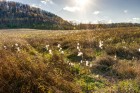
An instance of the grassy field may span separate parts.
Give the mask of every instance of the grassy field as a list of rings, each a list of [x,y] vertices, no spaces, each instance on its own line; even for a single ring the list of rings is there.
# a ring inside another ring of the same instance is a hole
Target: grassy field
[[[48,31],[42,30],[24,29],[2,30],[0,32],[0,93],[140,93],[140,28],[131,28],[117,28],[107,29],[89,30],[85,30],[77,31],[79,30],[67,31]]]

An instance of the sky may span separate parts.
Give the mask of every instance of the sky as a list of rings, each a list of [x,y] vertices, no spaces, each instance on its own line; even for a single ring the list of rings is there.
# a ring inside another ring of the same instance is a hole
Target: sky
[[[14,1],[22,3],[31,5],[32,6],[40,8],[47,11],[55,14],[59,16],[65,20],[76,22],[89,23],[100,23],[98,22],[107,23],[114,23],[125,22],[140,23],[140,0],[6,0],[9,1]]]

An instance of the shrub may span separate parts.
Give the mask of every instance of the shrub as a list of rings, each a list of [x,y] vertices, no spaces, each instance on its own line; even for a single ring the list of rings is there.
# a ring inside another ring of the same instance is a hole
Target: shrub
[[[116,67],[115,65],[113,69],[115,70],[115,75],[116,73],[117,78],[122,79],[131,79],[136,77],[137,76],[137,72],[135,67],[130,65],[128,62],[127,62],[121,61],[123,62],[118,62],[120,63],[116,64]]]
[[[41,57],[43,56],[38,55],[35,57],[31,55],[27,52],[22,52],[13,54],[11,51],[2,51],[1,49],[0,54],[0,58],[1,56],[0,63],[0,86],[2,86],[0,90],[1,93],[45,93],[49,91],[54,92],[77,92],[77,93],[81,92],[81,90],[79,86],[74,83],[74,79],[75,77],[70,70],[69,66],[65,63],[63,61],[59,56],[55,55],[51,58],[53,59],[49,61],[46,61],[46,58]]]
[[[97,92],[98,93],[140,93],[140,87],[139,82],[138,84],[136,80],[124,80],[119,82],[118,83],[111,86],[108,86]]]
[[[105,48],[106,53],[109,55],[115,55],[116,53],[116,48],[112,46],[109,46]]]
[[[115,88],[115,93],[140,93],[140,86],[136,81],[132,80],[125,80],[127,81],[122,81],[117,84]]]
[[[102,73],[112,71],[113,66],[118,63],[117,62],[117,61],[112,58],[107,56],[108,57],[104,57],[99,59],[94,63],[96,63],[94,67],[93,66],[93,71],[97,70],[95,71],[99,72],[98,71]]]

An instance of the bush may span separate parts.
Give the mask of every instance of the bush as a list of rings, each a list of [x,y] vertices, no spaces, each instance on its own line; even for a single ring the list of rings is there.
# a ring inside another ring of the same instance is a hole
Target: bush
[[[137,52],[139,51],[135,49],[131,49],[120,47],[116,48],[112,46],[108,46],[108,48],[107,46],[105,50],[107,54],[113,56],[111,55],[116,55],[118,58],[123,59],[132,60],[133,58],[134,57],[139,60],[140,58],[140,52]]]
[[[95,63],[97,64],[93,67],[93,71],[102,72],[100,73],[108,72],[112,71],[113,66],[118,63],[117,62],[117,61],[110,57],[105,57],[98,59]]]
[[[127,81],[122,81],[117,84],[115,89],[115,93],[140,93],[140,86],[136,81],[132,80],[125,80]]]
[[[136,78],[138,73],[137,72],[136,68],[137,69],[135,66],[131,66],[131,64],[128,64],[130,63],[124,61],[118,62],[118,61],[113,59],[110,57],[103,57],[105,58],[101,58],[97,60],[95,65],[93,66],[92,71],[94,73],[98,73],[103,74],[109,76],[114,76],[115,78],[122,79],[129,79]]]
[[[120,63],[116,64],[116,67],[115,65],[113,69],[115,70],[116,74],[116,76],[120,79],[131,79],[136,77],[137,76],[137,72],[135,67],[130,65],[128,62],[127,62],[121,61],[123,62],[118,62]]]
[[[140,86],[137,82],[136,80],[123,80],[125,81],[121,81],[116,84],[113,85],[108,87],[108,86],[104,88],[101,90],[99,90],[101,91],[96,93],[140,93]]]
[[[60,59],[59,56],[55,55],[53,56],[51,61],[47,61],[46,58],[41,57],[43,56],[38,55],[35,57],[31,55],[27,52],[23,52],[17,53],[14,54],[7,50],[8,51],[0,51],[0,58],[1,56],[0,63],[0,92],[3,93],[45,93],[49,91],[54,92],[77,92],[77,93],[82,91],[81,90],[79,86],[74,83],[74,79],[75,77],[70,70],[69,66]]]

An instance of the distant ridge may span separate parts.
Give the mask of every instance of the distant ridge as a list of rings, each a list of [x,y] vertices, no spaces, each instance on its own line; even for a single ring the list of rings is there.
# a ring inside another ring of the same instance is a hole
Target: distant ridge
[[[68,22],[64,20],[60,17],[52,13],[42,10],[38,8],[33,7],[26,4],[18,3],[19,2],[8,1],[0,0],[0,28],[27,28],[44,29],[71,29],[71,24]]]

